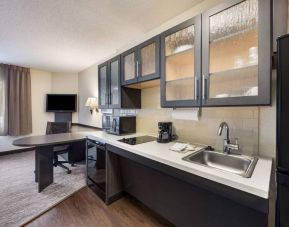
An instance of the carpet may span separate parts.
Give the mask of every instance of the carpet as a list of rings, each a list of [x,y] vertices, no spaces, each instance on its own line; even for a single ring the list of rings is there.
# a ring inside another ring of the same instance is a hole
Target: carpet
[[[58,167],[54,168],[54,183],[50,185],[40,193],[38,193],[38,185],[34,180],[35,151],[30,151],[21,153],[3,156],[0,157],[0,226],[10,227],[19,226],[27,222],[41,214],[60,202],[86,185],[85,176],[85,164],[78,164],[74,167],[70,167],[73,173],[67,174],[62,168]]]

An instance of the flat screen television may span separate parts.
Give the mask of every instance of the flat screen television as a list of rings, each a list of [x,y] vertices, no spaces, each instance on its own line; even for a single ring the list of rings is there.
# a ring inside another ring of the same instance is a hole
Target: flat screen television
[[[46,112],[76,112],[77,102],[77,95],[75,94],[47,94],[46,99]]]

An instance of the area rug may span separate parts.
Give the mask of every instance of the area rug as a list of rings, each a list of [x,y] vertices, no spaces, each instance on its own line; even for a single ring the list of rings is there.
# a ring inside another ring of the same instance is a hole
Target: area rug
[[[34,179],[35,151],[30,151],[21,153],[3,156],[0,157],[0,226],[10,227],[19,226],[31,220],[49,209],[85,186],[85,163],[78,164],[74,167],[70,167],[73,173],[67,174],[62,168],[58,167],[54,168],[54,183],[50,185],[40,193],[38,193],[38,186]]]

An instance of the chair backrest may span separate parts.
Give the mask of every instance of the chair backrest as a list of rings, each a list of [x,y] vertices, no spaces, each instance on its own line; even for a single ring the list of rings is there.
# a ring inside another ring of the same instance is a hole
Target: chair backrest
[[[71,132],[71,122],[69,121],[67,122],[47,122],[46,134],[54,134],[63,133],[67,133]]]

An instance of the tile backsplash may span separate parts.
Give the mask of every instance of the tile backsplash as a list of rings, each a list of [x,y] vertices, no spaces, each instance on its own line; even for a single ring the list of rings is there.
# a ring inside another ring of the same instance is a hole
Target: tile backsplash
[[[217,135],[219,125],[222,121],[226,121],[229,125],[230,129],[230,138],[234,143],[234,138],[238,138],[240,147],[240,152],[244,154],[252,155],[258,155],[258,147],[259,112],[259,107],[231,107],[227,108],[221,107],[215,108],[202,108],[199,119],[198,121],[174,119],[172,117],[173,109],[160,107],[160,87],[154,88],[142,89],[142,109],[139,110],[137,116],[137,132],[141,132],[153,134],[157,134],[158,129],[156,124],[160,121],[172,121],[173,123],[174,129],[180,140],[186,142],[196,142],[211,145],[217,149],[222,149],[225,133],[221,136]]]

